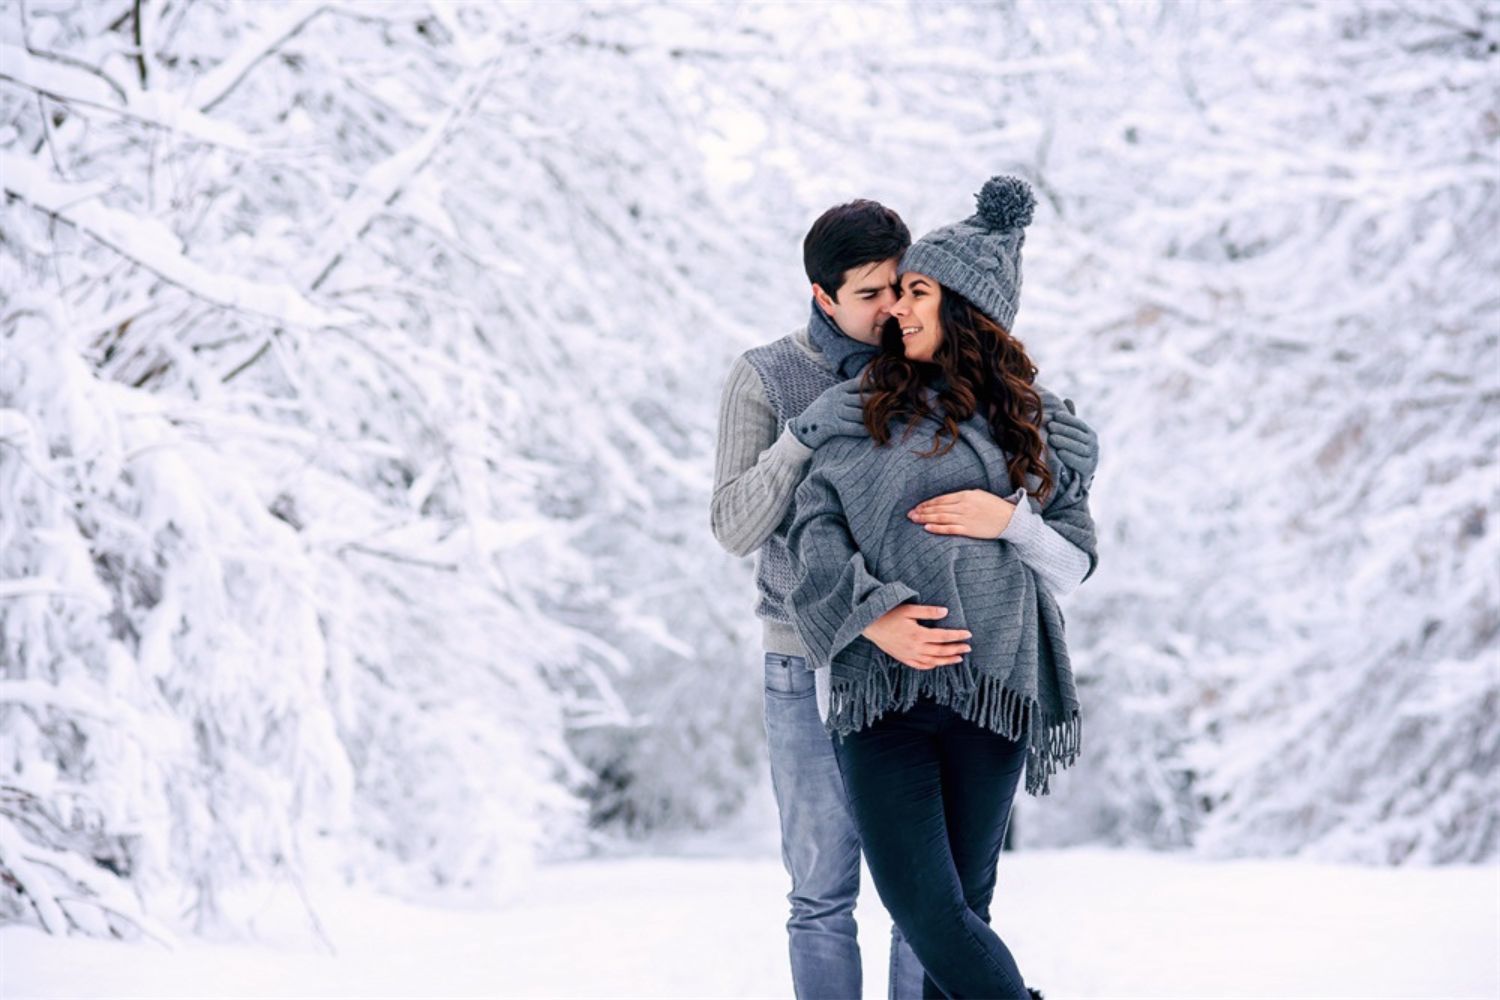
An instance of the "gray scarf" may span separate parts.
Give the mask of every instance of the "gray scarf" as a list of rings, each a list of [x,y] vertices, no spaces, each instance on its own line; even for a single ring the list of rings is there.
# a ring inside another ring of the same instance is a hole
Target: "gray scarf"
[[[808,324],[808,336],[842,378],[847,380],[858,375],[866,365],[879,351],[878,347],[863,343],[843,333],[824,312],[814,299],[811,305],[811,314]]]

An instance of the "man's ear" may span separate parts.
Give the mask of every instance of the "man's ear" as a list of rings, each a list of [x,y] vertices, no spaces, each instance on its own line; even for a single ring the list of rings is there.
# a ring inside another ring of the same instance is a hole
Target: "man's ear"
[[[813,282],[812,289],[814,299],[825,314],[832,318],[833,311],[835,307],[835,302],[819,284]]]

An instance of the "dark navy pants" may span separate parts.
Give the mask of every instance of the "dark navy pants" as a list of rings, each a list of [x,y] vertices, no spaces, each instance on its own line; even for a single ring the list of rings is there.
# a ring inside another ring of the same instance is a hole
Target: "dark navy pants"
[[[833,743],[865,857],[880,898],[927,973],[922,996],[936,998],[1028,998],[1022,976],[1009,950],[989,925],[989,909],[995,886],[996,866],[1012,802],[1025,765],[1025,746],[978,726],[924,696],[907,712],[889,712],[874,724]]]

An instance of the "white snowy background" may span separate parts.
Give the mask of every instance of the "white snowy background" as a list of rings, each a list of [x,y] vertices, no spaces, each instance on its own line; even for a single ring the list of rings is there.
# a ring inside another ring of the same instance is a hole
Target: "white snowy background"
[[[995,921],[1048,996],[1499,996],[1500,973],[1500,3],[1463,0],[900,3],[505,3],[390,0],[0,0],[0,922],[0,995],[788,995],[782,873],[767,785],[751,565],[719,550],[707,527],[717,393],[734,355],[800,324],[808,307],[799,241],[822,208],[863,195],[898,208],[917,234],[966,214],[986,176],[1018,172],[1038,190],[1016,334],[1103,441],[1093,500],[1102,564],[1068,607],[1087,720],[1084,757],[1047,798],[1017,804],[1017,852],[1003,856]],[[883,992],[885,919],[871,890],[860,908],[870,996]]]

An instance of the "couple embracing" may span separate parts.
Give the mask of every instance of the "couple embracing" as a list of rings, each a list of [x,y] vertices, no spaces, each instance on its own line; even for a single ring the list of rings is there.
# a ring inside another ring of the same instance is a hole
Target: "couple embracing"
[[[798,1000],[861,997],[862,977],[854,916],[862,849],[880,898],[892,917],[890,997],[1032,997],[1011,952],[989,924],[997,862],[1017,787],[1045,795],[1050,777],[1079,754],[1079,711],[1058,601],[1091,575],[1098,560],[1087,492],[1099,457],[1096,436],[1066,402],[1036,383],[1037,369],[1012,331],[1021,289],[1021,252],[1035,199],[1024,180],[1002,175],[983,185],[974,215],[913,241],[898,214],[874,202],[858,201],[830,209],[814,223],[803,245],[813,301],[807,327],[740,355],[729,373],[721,404],[712,513],[714,536],[734,555],[754,554],[765,650],[765,720],[785,864],[792,880],[788,946]]]

